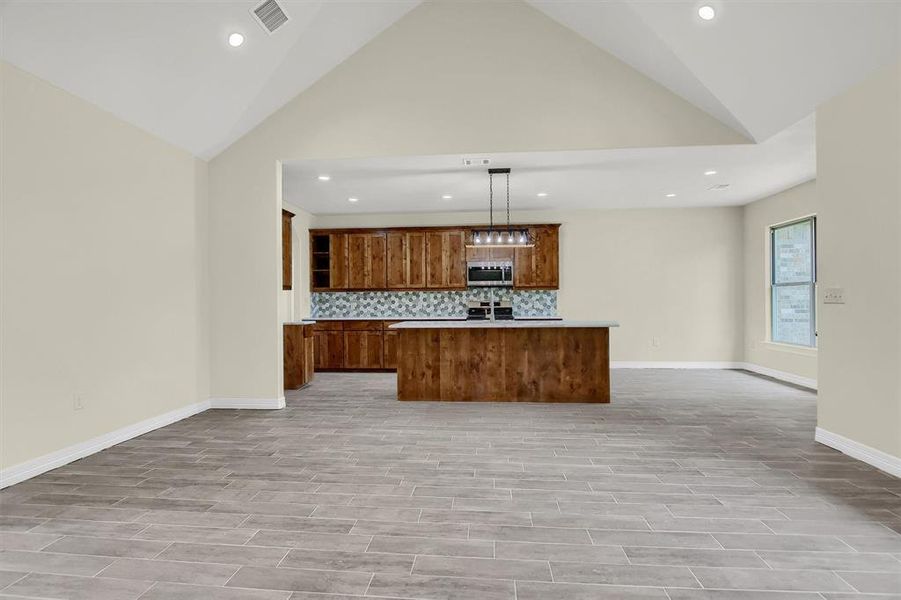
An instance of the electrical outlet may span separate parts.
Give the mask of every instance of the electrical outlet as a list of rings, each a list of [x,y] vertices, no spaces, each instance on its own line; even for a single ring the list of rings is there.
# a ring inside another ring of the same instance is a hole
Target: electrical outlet
[[[650,346],[653,348],[660,348],[661,346],[661,342],[659,337],[653,337],[650,341]]]
[[[824,304],[845,304],[844,288],[828,288],[824,290],[823,299]]]
[[[83,410],[84,406],[83,400],[81,396],[76,393],[73,397],[73,409],[76,411]]]

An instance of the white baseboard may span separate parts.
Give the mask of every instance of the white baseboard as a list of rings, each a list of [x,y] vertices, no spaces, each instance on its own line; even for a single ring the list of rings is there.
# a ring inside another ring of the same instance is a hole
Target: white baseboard
[[[815,441],[830,447],[896,477],[901,477],[901,457],[897,457],[821,428],[817,427],[815,433]]]
[[[207,410],[210,406],[209,401],[201,401],[139,422],[113,431],[11,467],[0,470],[0,489],[13,485],[128,440]]]
[[[189,405],[136,423],[14,466],[0,470],[0,489],[13,485],[118,444],[210,409],[281,409],[285,407],[285,397],[276,398],[214,398]]]
[[[616,369],[735,369],[742,368],[743,363],[722,361],[611,361],[611,368]]]
[[[611,361],[611,368],[616,369],[739,369],[746,370],[786,382],[815,390],[817,389],[817,380],[811,379],[747,362],[713,361]]]
[[[740,363],[744,366],[738,367],[752,372],[814,390],[817,390],[817,380],[799,376],[794,374],[750,363]]]
[[[210,407],[214,409],[259,409],[272,410],[285,408],[286,404],[285,397],[283,396],[276,398],[211,398],[210,403]]]

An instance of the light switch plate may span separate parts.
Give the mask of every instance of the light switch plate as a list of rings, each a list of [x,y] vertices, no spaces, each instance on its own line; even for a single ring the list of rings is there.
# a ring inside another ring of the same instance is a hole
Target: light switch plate
[[[845,304],[844,288],[825,288],[823,295],[823,300],[824,304]]]

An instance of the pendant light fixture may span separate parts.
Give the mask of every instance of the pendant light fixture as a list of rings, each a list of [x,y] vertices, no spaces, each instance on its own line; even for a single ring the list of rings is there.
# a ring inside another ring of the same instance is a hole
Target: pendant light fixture
[[[489,225],[487,229],[481,229],[473,230],[471,240],[466,247],[504,247],[508,248],[523,247],[530,247],[534,245],[528,230],[521,228],[514,229],[511,225],[510,218],[510,168],[493,168],[488,170],[489,178]],[[495,227],[493,216],[493,200],[494,192],[493,179],[494,175],[506,175],[506,226]]]

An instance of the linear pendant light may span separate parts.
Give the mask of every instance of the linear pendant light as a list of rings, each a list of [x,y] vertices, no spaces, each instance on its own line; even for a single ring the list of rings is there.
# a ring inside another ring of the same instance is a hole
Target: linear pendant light
[[[513,229],[510,222],[510,168],[493,168],[488,170],[489,178],[489,229],[472,230],[470,242],[465,245],[469,247],[499,247],[510,248],[535,246],[528,229]],[[506,174],[506,227],[495,228],[493,217],[493,177],[497,174]]]

